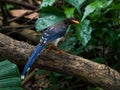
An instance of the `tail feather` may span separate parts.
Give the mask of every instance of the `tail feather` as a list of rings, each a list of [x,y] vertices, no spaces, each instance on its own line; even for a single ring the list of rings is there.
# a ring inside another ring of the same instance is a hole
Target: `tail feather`
[[[27,62],[21,75],[21,78],[24,79],[25,73],[29,70],[31,66],[35,61],[37,57],[44,47],[46,45],[42,45],[38,44],[32,53]]]

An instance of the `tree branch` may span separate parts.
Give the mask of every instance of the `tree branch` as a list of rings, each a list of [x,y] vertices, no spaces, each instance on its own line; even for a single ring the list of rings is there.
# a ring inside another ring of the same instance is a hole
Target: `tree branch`
[[[18,5],[22,6],[29,9],[33,9],[34,10],[38,8],[36,7],[31,5],[23,2],[19,2],[14,0],[0,0],[1,3],[8,3]]]
[[[36,61],[33,66],[36,67],[45,69],[50,70],[67,74],[79,77],[83,79],[83,80],[87,82],[87,81],[93,84],[98,85],[105,89],[106,90],[120,90],[120,75],[118,72],[103,64],[100,64],[96,63],[84,58],[69,54],[66,53],[58,54],[54,51],[52,51],[44,50],[40,55]],[[35,46],[32,46],[27,43],[18,41],[11,38],[0,33],[0,54],[4,57],[19,65],[24,65],[27,60],[28,57],[32,51],[34,47]]]

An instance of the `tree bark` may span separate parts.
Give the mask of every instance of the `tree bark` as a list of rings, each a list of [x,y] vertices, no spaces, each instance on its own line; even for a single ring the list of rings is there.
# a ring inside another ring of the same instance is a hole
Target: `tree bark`
[[[103,89],[108,90],[120,90],[120,73],[103,64],[99,64],[84,58],[77,56],[66,53],[59,54],[54,51],[49,51],[45,49],[42,52],[37,59],[33,66],[36,67],[45,69],[53,71],[67,74],[79,77],[85,81],[88,82],[92,83],[92,84],[101,86]],[[18,41],[11,38],[0,33],[0,55],[6,58],[19,65],[24,65],[27,60],[27,59],[34,48],[34,46],[30,45],[27,43]]]

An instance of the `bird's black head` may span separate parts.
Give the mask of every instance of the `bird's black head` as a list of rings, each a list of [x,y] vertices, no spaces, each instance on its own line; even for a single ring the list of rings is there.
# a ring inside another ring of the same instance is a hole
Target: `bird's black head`
[[[65,20],[66,24],[70,24],[68,25],[73,24],[77,24],[81,23],[73,18],[69,18]]]

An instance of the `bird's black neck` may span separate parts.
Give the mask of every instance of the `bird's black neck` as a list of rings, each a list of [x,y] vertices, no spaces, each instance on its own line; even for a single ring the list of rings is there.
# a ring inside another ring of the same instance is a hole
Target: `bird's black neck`
[[[64,21],[66,25],[68,25],[73,24],[72,20],[73,19],[69,18],[65,20]]]

